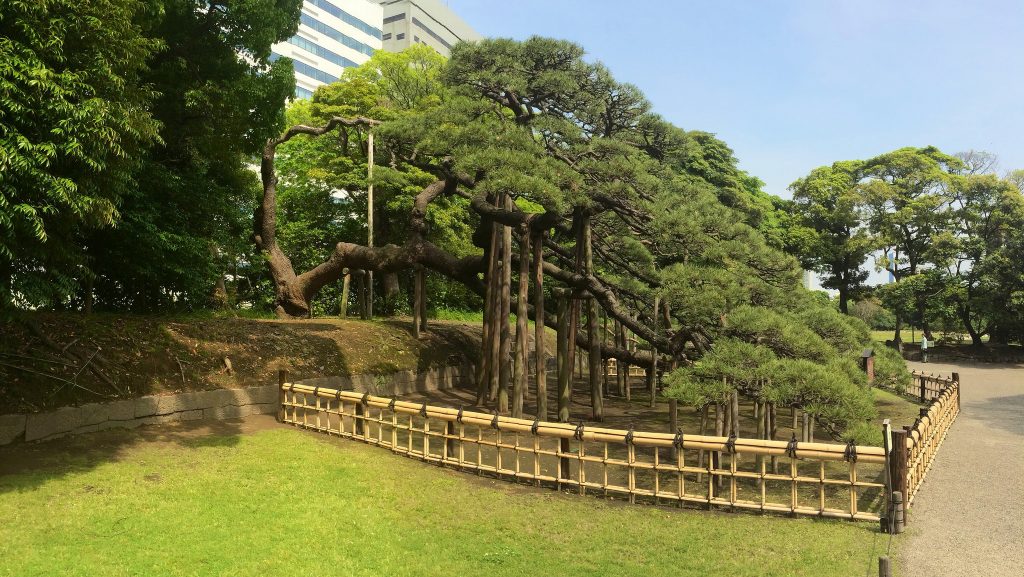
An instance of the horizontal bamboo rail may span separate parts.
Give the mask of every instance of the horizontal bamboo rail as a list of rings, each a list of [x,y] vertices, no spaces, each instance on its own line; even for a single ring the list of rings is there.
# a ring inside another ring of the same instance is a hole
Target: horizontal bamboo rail
[[[283,422],[380,446],[409,457],[509,479],[577,489],[582,495],[591,490],[626,496],[632,502],[671,503],[874,521],[884,507],[883,493],[886,456],[880,447],[648,432],[529,420],[408,402],[352,392],[282,382],[280,418]]]
[[[936,455],[949,430],[959,413],[960,409],[959,381],[957,375],[952,378],[927,375],[915,372],[913,376],[921,382],[922,391],[938,390],[928,407],[921,409],[921,415],[912,426],[905,427],[906,460],[904,489],[907,496],[907,504],[911,505],[927,474],[930,470]]]

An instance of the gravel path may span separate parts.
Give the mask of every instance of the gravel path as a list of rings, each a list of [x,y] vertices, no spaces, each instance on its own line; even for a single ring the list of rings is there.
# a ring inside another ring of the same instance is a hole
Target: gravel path
[[[944,375],[958,370],[961,380],[961,412],[948,434],[914,503],[906,534],[898,540],[897,568],[900,577],[935,577],[950,576],[1019,577],[1024,575],[1024,365],[962,365],[910,363],[915,368]]]

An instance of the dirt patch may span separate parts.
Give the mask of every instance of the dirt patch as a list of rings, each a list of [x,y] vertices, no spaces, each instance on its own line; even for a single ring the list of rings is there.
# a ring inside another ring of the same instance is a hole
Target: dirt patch
[[[370,373],[379,374],[472,362],[479,353],[480,332],[479,323],[431,322],[431,329],[419,340],[412,338],[410,320],[367,321],[332,319],[291,320],[287,321],[234,318],[207,318],[191,319],[100,314],[38,313],[0,323],[0,413],[37,412],[63,406],[154,394],[274,384],[278,370],[287,369],[294,378]],[[51,345],[25,326],[24,320],[33,321]]]

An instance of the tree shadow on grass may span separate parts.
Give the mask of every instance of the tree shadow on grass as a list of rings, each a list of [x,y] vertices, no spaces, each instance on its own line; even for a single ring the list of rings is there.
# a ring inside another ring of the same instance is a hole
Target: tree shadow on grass
[[[174,447],[187,450],[211,447],[235,447],[243,436],[270,428],[281,427],[271,415],[258,415],[245,418],[220,421],[191,421],[145,426],[134,429],[113,429],[35,443],[23,443],[0,447],[0,494],[33,490],[54,479],[87,472],[106,463],[130,461],[144,448]]]

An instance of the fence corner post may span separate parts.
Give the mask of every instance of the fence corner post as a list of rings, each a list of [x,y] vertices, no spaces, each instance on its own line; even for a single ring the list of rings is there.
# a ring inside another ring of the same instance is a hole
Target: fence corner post
[[[284,422],[285,418],[285,398],[284,385],[286,384],[288,375],[287,370],[281,368],[278,372],[278,405],[277,418],[278,422]]]

